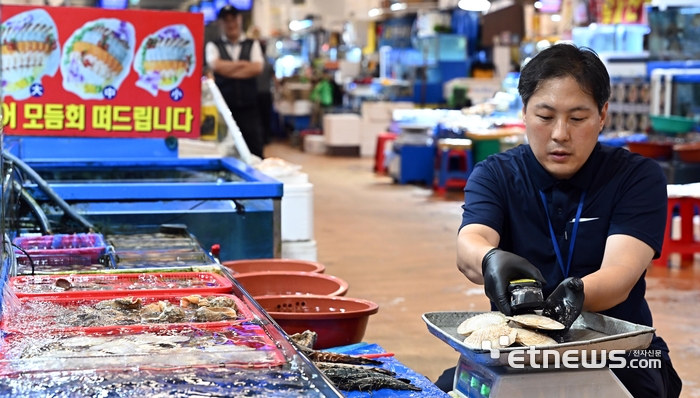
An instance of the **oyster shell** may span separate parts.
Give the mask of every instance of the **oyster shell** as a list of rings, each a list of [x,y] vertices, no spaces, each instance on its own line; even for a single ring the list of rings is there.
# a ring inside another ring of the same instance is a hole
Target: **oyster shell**
[[[236,303],[232,298],[224,296],[211,296],[206,298],[207,306],[212,307],[221,307],[236,308]]]
[[[550,318],[541,315],[533,314],[526,314],[522,315],[517,315],[506,318],[526,328],[534,329],[549,330],[561,330],[566,329],[564,325]]]
[[[545,346],[556,345],[557,341],[550,337],[541,333],[534,331],[526,329],[520,328],[513,328],[517,333],[515,342],[525,346]]]
[[[198,308],[198,307],[203,305],[207,301],[200,295],[189,295],[191,296],[182,297],[180,301],[180,306],[184,308]]]
[[[195,320],[201,322],[213,322],[220,321],[228,319],[235,319],[237,315],[236,311],[232,308],[212,308],[200,307],[195,313]]]
[[[99,310],[106,309],[129,310],[139,310],[142,306],[142,302],[141,298],[125,297],[127,298],[120,298],[108,300],[101,301],[96,304],[94,308]]]
[[[469,336],[474,331],[493,325],[505,325],[507,322],[505,315],[499,312],[489,312],[481,314],[469,318],[460,324],[457,330],[458,333],[465,336]]]
[[[471,335],[464,340],[464,344],[471,349],[484,349],[483,344],[486,340],[491,342],[490,348],[495,349],[504,348],[510,346],[515,342],[517,335],[516,330],[504,324],[497,324],[478,329],[471,333]]]

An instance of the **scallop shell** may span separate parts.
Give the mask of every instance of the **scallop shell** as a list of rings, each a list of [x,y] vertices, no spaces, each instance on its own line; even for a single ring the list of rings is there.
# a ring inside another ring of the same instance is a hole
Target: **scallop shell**
[[[513,328],[517,333],[515,342],[525,346],[545,346],[556,345],[557,341],[550,337],[541,333],[536,332],[531,330],[520,328]]]
[[[486,313],[480,314],[469,318],[460,324],[457,330],[458,333],[465,336],[469,336],[473,331],[494,325],[505,325],[507,321],[505,316],[499,312],[488,312]]]
[[[513,344],[517,336],[516,330],[504,324],[497,324],[475,330],[471,335],[464,340],[464,344],[469,348],[479,350],[484,349],[483,344],[486,341],[490,341],[491,345],[490,348],[495,349],[505,348]],[[503,339],[507,341],[501,341]]]
[[[533,329],[552,330],[561,330],[566,329],[564,325],[550,318],[541,315],[533,314],[526,314],[522,315],[517,315],[506,318],[524,327]]]

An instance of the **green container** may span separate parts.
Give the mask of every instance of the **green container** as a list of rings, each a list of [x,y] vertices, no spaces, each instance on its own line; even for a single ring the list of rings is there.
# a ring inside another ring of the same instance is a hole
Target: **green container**
[[[651,115],[650,117],[653,130],[660,133],[673,134],[686,133],[691,131],[697,123],[694,119],[677,116],[669,116]]]

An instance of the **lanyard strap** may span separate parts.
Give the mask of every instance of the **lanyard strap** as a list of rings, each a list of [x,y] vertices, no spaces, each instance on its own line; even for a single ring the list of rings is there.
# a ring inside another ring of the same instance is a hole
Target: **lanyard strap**
[[[559,265],[565,278],[569,277],[568,276],[572,259],[578,227],[581,216],[583,206],[586,193],[586,191],[582,192],[574,222],[566,266],[564,264],[559,246],[552,225],[548,210],[548,207],[545,194],[540,190],[541,199],[542,199],[549,226],[551,238]]]

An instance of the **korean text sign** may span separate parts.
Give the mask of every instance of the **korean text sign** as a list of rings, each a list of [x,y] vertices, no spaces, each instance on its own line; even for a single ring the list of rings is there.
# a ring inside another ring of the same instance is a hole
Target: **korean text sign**
[[[158,138],[170,136],[196,138],[200,132],[201,76],[203,29],[203,15],[193,13],[129,10],[109,10],[94,8],[7,6],[2,6],[2,62],[3,124],[7,135]]]

